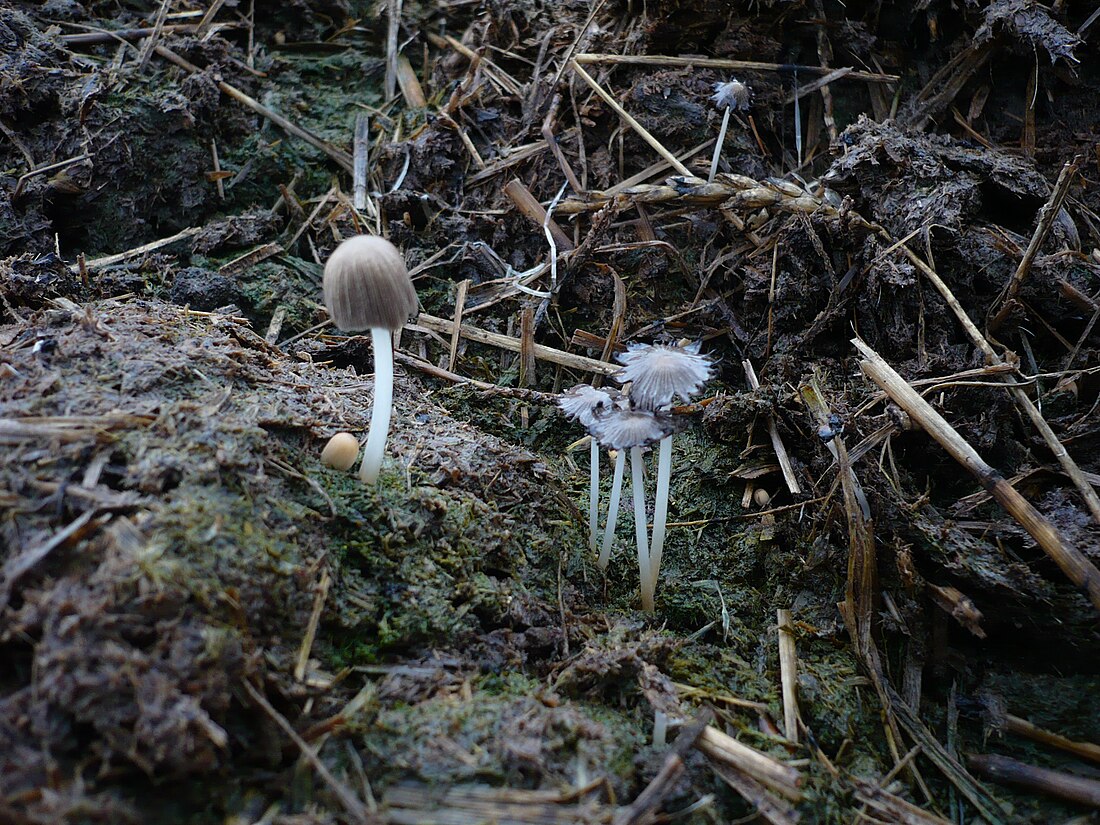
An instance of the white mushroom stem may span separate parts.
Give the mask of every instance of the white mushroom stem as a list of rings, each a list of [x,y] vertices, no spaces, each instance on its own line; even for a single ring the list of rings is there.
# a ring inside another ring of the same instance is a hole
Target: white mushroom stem
[[[376,482],[379,475],[390,424],[393,395],[393,370],[392,333],[384,327],[371,327],[374,358],[374,395],[368,436],[359,473],[361,481],[365,484],[372,485]]]
[[[606,524],[601,552],[597,563],[601,570],[606,570],[610,558],[614,537],[620,502],[626,455],[626,450],[619,450],[616,456]]]
[[[672,446],[673,437],[670,435],[661,440],[659,448],[656,491],[655,496],[653,529],[649,556],[651,580],[650,585],[651,600],[653,597],[660,570],[666,526],[670,485]]]
[[[632,487],[640,579],[640,587],[643,610],[652,612],[655,608],[648,542],[648,536],[641,447],[631,447]]]
[[[715,178],[722,149],[730,118],[731,109],[727,106],[725,109],[719,135],[713,152],[711,164],[708,177],[708,183],[713,183]]]
[[[590,533],[589,538],[590,550],[594,554],[597,550],[599,488],[600,462],[600,449],[596,439],[592,437],[590,445],[590,486],[589,521]]]

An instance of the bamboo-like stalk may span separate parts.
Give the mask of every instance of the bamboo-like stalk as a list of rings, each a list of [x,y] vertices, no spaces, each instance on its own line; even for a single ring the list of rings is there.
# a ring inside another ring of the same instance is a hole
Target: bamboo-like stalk
[[[456,291],[454,317],[452,325],[447,370],[454,371],[456,364],[458,347],[460,342],[462,321],[465,308],[466,296],[471,283],[470,279],[465,279],[458,284]]]
[[[1003,725],[1005,730],[1012,732],[1036,742],[1060,749],[1079,757],[1100,763],[1100,745],[1090,742],[1076,741],[1039,727],[1027,720],[1010,714],[1005,714]]]
[[[305,129],[293,123],[225,81],[217,80],[216,84],[220,91],[236,100],[258,114],[268,119],[289,133],[305,141],[326,154],[347,172],[353,172],[353,159],[350,154],[332,145]],[[157,44],[154,49],[155,53],[192,74],[201,73],[201,69],[162,45]]]
[[[315,751],[303,738],[284,716],[277,711],[270,703],[249,681],[242,679],[240,683],[253,702],[264,711],[296,746],[340,802],[350,817],[352,822],[363,825],[374,820],[366,806],[346,784],[335,777]]]
[[[1039,767],[1009,757],[993,754],[978,754],[968,760],[969,767],[975,772],[1001,784],[1018,786],[1051,795],[1096,809],[1100,809],[1100,781],[1093,779]]]
[[[631,65],[665,66],[707,68],[737,71],[785,71],[796,70],[801,73],[826,75],[839,70],[820,66],[783,64],[718,58],[684,57],[657,55],[634,55],[579,53],[574,56],[574,61],[580,64]],[[875,83],[893,83],[901,79],[896,75],[857,71],[846,72],[847,77]]]
[[[423,108],[427,106],[427,101],[422,87],[409,59],[401,53],[397,58],[396,67],[396,78],[398,86],[405,100],[406,105],[412,108]]]
[[[783,704],[785,736],[789,742],[799,743],[799,730],[798,726],[799,714],[797,700],[797,655],[794,638],[791,610],[780,608],[777,612],[777,621],[779,658]]]
[[[294,671],[294,679],[299,682],[304,681],[310,655],[315,639],[324,604],[327,598],[331,582],[331,577],[327,568],[322,570],[321,576],[319,580],[309,621],[299,650],[299,654]]]
[[[801,494],[801,488],[796,476],[784,443],[777,427],[774,416],[769,413],[766,418],[769,436],[783,475],[789,490],[793,495]],[[751,362],[746,359],[743,363],[743,368],[747,379],[751,387],[755,390],[760,389],[760,383]]]
[[[547,212],[526,186],[517,177],[503,187],[503,192],[516,206],[519,211],[532,222],[541,227],[546,224],[552,234],[557,245],[564,251],[569,251],[574,249],[573,239],[552,218],[548,220]]]
[[[667,162],[682,175],[692,177],[691,172],[662,144],[634,118],[579,65],[576,61],[572,61],[570,65],[578,76],[640,136],[647,143]]]
[[[1016,269],[1000,295],[991,308],[987,330],[991,333],[996,331],[1012,311],[1017,296],[1030,271],[1030,267],[1049,231],[1064,201],[1078,168],[1078,160],[1071,160],[1064,164],[1049,199],[1040,210],[1038,223],[1027,247]]]
[[[366,209],[368,198],[369,126],[368,114],[360,113],[356,117],[353,136],[353,204],[355,209],[361,211]]]
[[[171,236],[153,241],[126,251],[86,261],[85,265],[86,271],[92,271],[143,255],[197,235],[202,231],[202,227],[189,227]],[[70,270],[75,273],[79,272],[79,266],[74,264],[70,266]]]

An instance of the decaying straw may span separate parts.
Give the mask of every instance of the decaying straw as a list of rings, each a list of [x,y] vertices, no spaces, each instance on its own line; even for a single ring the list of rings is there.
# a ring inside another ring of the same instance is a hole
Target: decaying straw
[[[615,365],[549,347],[543,345],[535,344],[533,348],[533,357],[552,363],[601,375],[609,376],[619,370]],[[461,336],[467,340],[492,346],[509,351],[519,353],[522,348],[522,339],[466,325],[460,325]],[[422,313],[417,316],[416,324],[410,324],[405,327],[414,331],[418,328],[448,334],[454,329],[454,322],[449,319],[436,317]]]
[[[1047,794],[1095,809],[1100,809],[1100,780],[1035,766],[1009,757],[992,754],[979,754],[971,757],[968,762],[973,771],[1001,784],[1017,786]]]
[[[781,608],[777,610],[777,622],[779,657],[784,715],[784,731],[787,739],[794,744],[799,742],[799,714],[797,698],[797,671],[798,663],[795,645],[794,629],[790,610]]]
[[[938,413],[876,352],[860,339],[853,339],[852,343],[864,359],[860,364],[862,371],[884,391],[917,423],[974,476],[996,501],[1018,521],[1036,541],[1047,555],[1058,565],[1072,582],[1083,590],[1096,608],[1100,611],[1100,571],[1074,547],[1065,542],[1055,527],[1044,517],[994,469],[986,464],[970,444]]]
[[[727,764],[749,776],[789,800],[797,801],[802,798],[802,776],[797,769],[744,744],[713,726],[709,726],[700,734],[696,747],[714,761]]]

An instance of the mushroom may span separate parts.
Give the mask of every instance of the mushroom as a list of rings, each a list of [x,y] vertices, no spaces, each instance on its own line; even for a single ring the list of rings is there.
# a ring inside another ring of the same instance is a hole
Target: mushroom
[[[642,448],[668,437],[675,429],[676,423],[669,415],[652,410],[631,408],[625,398],[613,409],[598,418],[595,427],[595,432],[602,445],[618,451],[604,542],[600,558],[601,566],[605,568],[610,555],[618,508],[626,450],[630,450],[633,498],[635,514],[635,528],[643,610],[653,611],[656,574],[652,562],[648,539],[644,485],[642,471]]]
[[[375,484],[379,474],[391,417],[393,389],[393,367],[392,336],[418,308],[417,296],[401,253],[385,238],[361,235],[347,239],[336,248],[325,265],[323,284],[324,300],[334,324],[346,333],[370,330],[373,344],[375,375],[372,413],[367,441],[359,474],[364,484]]]
[[[621,496],[622,484],[624,475],[626,454],[625,450],[613,451],[615,458],[612,483],[604,534],[601,549],[597,562],[600,569],[606,571],[612,550]]]
[[[321,460],[324,465],[343,471],[350,469],[358,456],[359,446],[357,439],[350,433],[342,432],[334,435],[326,444],[321,454]]]
[[[613,376],[618,382],[631,384],[629,395],[635,407],[647,410],[658,410],[671,404],[676,396],[689,402],[712,375],[713,366],[709,358],[698,353],[701,345],[697,342],[686,346],[657,345],[631,345],[627,352],[621,353],[616,357],[624,366]]]
[[[699,343],[683,346],[651,345],[634,345],[625,353],[619,355],[618,360],[625,365],[614,377],[622,383],[630,382],[630,400],[642,411],[658,412],[668,407],[677,396],[688,401],[698,393],[713,372],[713,365],[709,359],[699,354]],[[643,578],[642,593],[643,608],[653,610],[656,583],[661,565],[666,527],[671,471],[672,441],[675,425],[670,425],[660,440],[652,540],[649,552],[648,576]],[[635,459],[632,451],[632,466]],[[640,468],[635,473],[640,476]]]
[[[736,79],[732,79],[728,82],[714,84],[715,94],[710,98],[718,107],[724,109],[723,118],[718,138],[713,153],[708,178],[708,183],[712,183],[716,175],[719,160],[728,126],[730,115],[732,109],[747,110],[751,103],[752,91],[747,85]]]
[[[586,384],[579,384],[564,393],[558,400],[558,405],[567,416],[579,421],[591,434],[598,416],[613,406],[615,400],[622,395],[616,391],[609,392]],[[598,525],[599,475],[600,458],[598,440],[593,436],[590,441],[590,491],[589,514],[589,540],[590,550],[595,554]],[[621,485],[621,470],[617,475]],[[600,568],[606,568],[605,559]]]

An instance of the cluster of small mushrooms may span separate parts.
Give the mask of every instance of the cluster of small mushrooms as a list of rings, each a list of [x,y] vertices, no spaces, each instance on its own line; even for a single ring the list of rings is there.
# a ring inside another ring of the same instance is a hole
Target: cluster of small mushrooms
[[[713,363],[699,352],[699,345],[676,346],[651,344],[632,346],[617,358],[625,366],[612,377],[624,386],[625,392],[612,389],[598,389],[586,384],[576,385],[561,396],[559,405],[565,414],[579,421],[591,435],[589,538],[590,550],[596,552],[598,524],[600,446],[616,452],[615,463],[604,535],[597,562],[600,568],[606,570],[613,545],[627,451],[630,455],[635,527],[643,610],[654,611],[656,584],[662,559],[668,508],[673,434],[681,429],[683,419],[672,415],[671,407],[676,396],[687,402],[696,396],[713,372]],[[642,449],[659,442],[656,492],[654,500],[652,541],[648,537],[642,458]]]
[[[652,612],[665,537],[671,469],[672,437],[683,421],[672,414],[671,405],[677,397],[690,402],[710,377],[714,367],[707,357],[699,354],[699,345],[634,345],[617,357],[624,367],[612,377],[625,386],[623,392],[580,384],[562,395],[558,402],[564,412],[584,424],[591,436],[591,456],[589,538],[590,550],[596,552],[598,527],[600,446],[617,452],[604,536],[597,560],[601,569],[607,569],[613,544],[628,450],[630,454],[642,607]],[[374,356],[375,378],[371,420],[359,474],[363,484],[372,485],[378,480],[389,428],[393,394],[392,336],[418,308],[417,296],[401,253],[384,237],[361,235],[346,240],[337,247],[325,265],[323,283],[324,301],[333,323],[344,332],[371,332]],[[351,469],[358,456],[358,442],[350,433],[337,433],[322,450],[322,463],[340,470]],[[660,442],[652,537],[648,535],[641,449]]]

